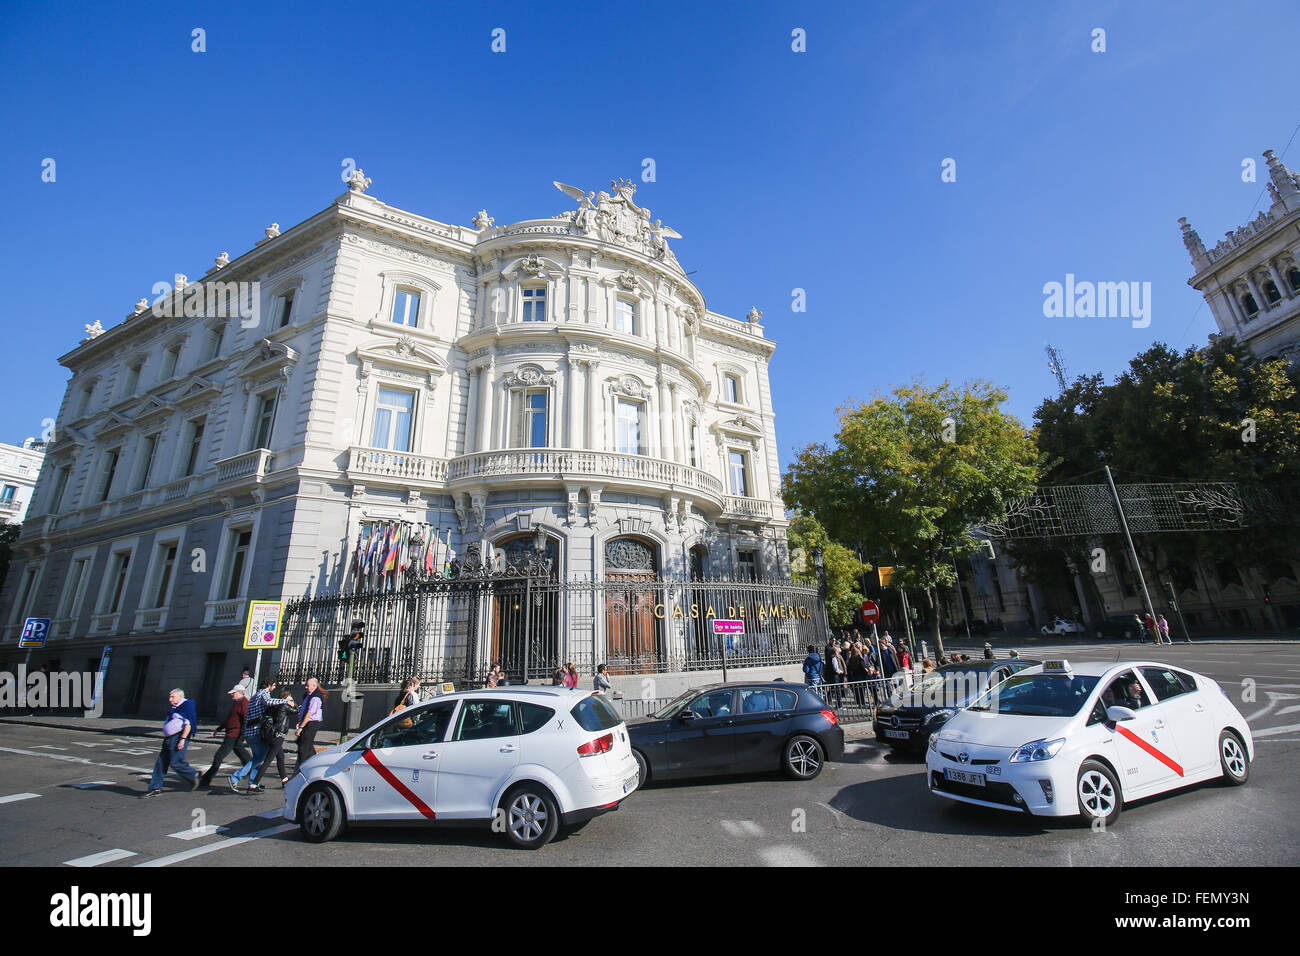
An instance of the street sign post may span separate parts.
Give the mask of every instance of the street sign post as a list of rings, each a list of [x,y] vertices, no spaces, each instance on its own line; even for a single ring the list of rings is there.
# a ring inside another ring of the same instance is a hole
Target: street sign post
[[[864,600],[861,607],[861,611],[864,625],[875,625],[880,616],[879,607],[873,600]]]
[[[279,645],[283,606],[282,601],[250,601],[243,646],[247,650],[257,650],[253,679],[254,693],[259,681],[262,651],[266,649],[276,649]]]
[[[26,618],[18,645],[20,649],[40,649],[44,647],[50,628],[51,619]]]
[[[738,635],[743,636],[745,632],[743,620],[727,619],[715,619],[712,626],[714,635],[723,636],[722,647],[722,659],[723,681],[727,681],[727,649],[734,637]]]

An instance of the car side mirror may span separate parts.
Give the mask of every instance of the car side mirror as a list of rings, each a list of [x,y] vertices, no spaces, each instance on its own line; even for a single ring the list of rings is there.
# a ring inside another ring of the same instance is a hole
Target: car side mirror
[[[1117,705],[1113,705],[1107,708],[1106,713],[1108,721],[1115,723],[1136,719],[1136,713],[1129,708]]]

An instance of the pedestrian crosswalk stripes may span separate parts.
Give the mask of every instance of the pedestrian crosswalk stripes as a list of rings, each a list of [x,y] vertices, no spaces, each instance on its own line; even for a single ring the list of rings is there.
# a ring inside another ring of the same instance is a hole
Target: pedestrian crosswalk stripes
[[[41,794],[28,792],[26,793],[21,793],[4,796],[0,796],[0,804],[11,803],[39,797]]]
[[[78,858],[73,860],[65,861],[63,865],[75,867],[93,867],[131,857],[136,856],[136,852],[120,849],[112,849],[106,851]]]

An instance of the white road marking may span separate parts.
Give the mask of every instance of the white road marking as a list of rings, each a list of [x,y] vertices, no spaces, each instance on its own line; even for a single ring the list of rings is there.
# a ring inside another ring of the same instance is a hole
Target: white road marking
[[[66,751],[68,748],[51,745],[34,745],[34,749],[47,749],[61,751]]]
[[[113,781],[94,781],[75,785],[74,788],[83,790],[92,789],[101,786],[105,786],[112,785]]]
[[[38,797],[42,795],[32,792],[7,795],[0,798],[0,804],[16,802]]]
[[[758,854],[761,861],[767,866],[782,867],[816,867],[821,865],[815,857],[798,847],[784,845],[763,848]]]
[[[1252,737],[1256,738],[1268,736],[1275,736],[1280,734],[1292,732],[1300,730],[1300,723],[1290,725],[1259,730],[1251,730]]]
[[[145,749],[133,748],[111,748],[108,752],[119,753],[132,756],[143,756],[148,755],[152,752]]]
[[[95,854],[67,861],[63,865],[75,867],[93,867],[138,855],[134,852],[120,849],[112,849]]]
[[[225,832],[230,828],[225,826],[207,825],[200,828],[189,828],[174,833],[168,834],[168,837],[188,841],[222,832]]]
[[[721,820],[721,824],[724,830],[731,836],[762,836],[764,832],[761,826],[754,821],[746,820],[741,821]]]
[[[0,747],[0,752],[29,756],[34,756],[107,768],[133,771],[140,774],[148,775],[152,773],[151,769],[119,764],[103,763],[94,761],[84,758],[67,755],[54,754],[14,748]]]
[[[137,867],[164,867],[209,853],[292,830],[297,828],[295,824],[288,823],[256,832],[247,836],[225,839],[211,844],[168,856],[136,864]]]
[[[267,819],[282,818],[283,816],[283,808],[263,812],[255,815],[259,818]]]

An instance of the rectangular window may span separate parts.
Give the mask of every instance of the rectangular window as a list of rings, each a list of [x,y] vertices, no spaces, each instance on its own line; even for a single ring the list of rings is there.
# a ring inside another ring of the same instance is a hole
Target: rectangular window
[[[14,499],[17,490],[17,486],[7,485],[6,483],[0,491],[0,501],[11,503]]]
[[[278,318],[277,328],[282,328],[287,326],[290,322],[295,295],[295,290],[289,290],[280,299],[280,306]]]
[[[34,567],[30,567],[25,570],[23,579],[13,606],[11,617],[11,624],[21,624],[25,620],[27,605],[30,599],[38,569]]]
[[[210,328],[208,331],[208,347],[205,361],[213,360],[219,356],[222,348],[225,328],[223,323]]]
[[[121,449],[119,447],[108,452],[106,460],[105,475],[99,501],[106,501],[110,494],[120,456]]]
[[[756,553],[752,550],[738,550],[737,554],[739,567],[739,575],[742,579],[753,580],[757,580],[757,568]]]
[[[744,452],[731,450],[728,456],[731,493],[736,496],[749,497],[746,470],[746,456]]]
[[[525,432],[528,442],[528,447],[537,448],[547,447],[547,393],[544,389],[527,392],[525,406],[526,428]]]
[[[735,404],[739,404],[739,385],[737,377],[733,375],[726,375],[724,378],[724,397],[725,401]]]
[[[621,298],[616,301],[615,320],[615,331],[636,335],[636,312],[635,305],[631,302]]]
[[[159,545],[159,553],[161,557],[161,566],[155,600],[153,607],[158,608],[163,607],[166,602],[178,549],[177,543]]]
[[[59,468],[55,478],[48,511],[56,514],[61,510],[70,472],[71,466],[66,465]]]
[[[698,468],[697,435],[697,428],[694,422],[687,420],[686,429],[687,433],[688,453],[688,460],[691,467]]]
[[[199,454],[205,427],[205,419],[200,419],[190,423],[190,438],[185,470],[182,477],[193,475],[199,461]]]
[[[159,435],[155,434],[145,437],[142,452],[142,464],[137,485],[137,490],[144,490],[148,485],[156,453]]]
[[[82,389],[78,413],[77,418],[84,417],[88,412],[93,394],[94,389],[94,385],[88,385]]]
[[[233,540],[233,548],[229,566],[229,572],[225,592],[226,599],[233,599],[239,596],[241,582],[251,540],[251,531],[237,531]]]
[[[526,288],[522,290],[523,314],[522,318],[524,322],[541,322],[546,321],[546,290],[542,288]]]
[[[160,377],[160,381],[167,381],[175,375],[181,349],[179,344],[170,348],[165,352],[162,369]]]
[[[417,324],[420,300],[420,296],[417,292],[407,291],[398,289],[395,295],[394,306],[392,314],[392,322],[414,328]]]
[[[631,454],[645,454],[642,444],[644,404],[619,400],[617,406],[616,437],[616,448],[619,452]]]
[[[250,449],[269,448],[273,428],[277,397],[276,393],[258,396],[257,416],[255,422],[253,441]]]
[[[130,558],[130,551],[113,552],[112,562],[110,562],[109,593],[109,599],[105,613],[117,613],[120,609],[129,570]]]
[[[412,416],[415,397],[413,393],[379,387],[372,437],[372,447],[405,452],[410,451],[411,444]]]
[[[91,559],[87,557],[74,560],[69,570],[65,593],[62,606],[59,613],[60,618],[74,618],[79,616],[83,591],[83,587],[87,581],[86,574],[87,566]]]
[[[144,362],[140,361],[135,363],[128,367],[124,388],[122,393],[122,397],[129,397],[133,395],[137,392]]]

